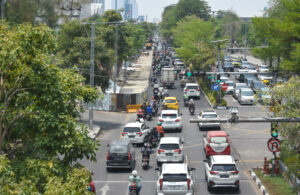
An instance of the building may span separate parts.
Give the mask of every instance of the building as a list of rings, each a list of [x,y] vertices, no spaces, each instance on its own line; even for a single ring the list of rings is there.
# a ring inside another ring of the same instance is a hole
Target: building
[[[125,0],[112,0],[111,3],[112,8],[111,6],[111,8],[116,11],[120,10],[121,9],[125,10]]]
[[[138,3],[137,5],[136,0],[112,0],[112,9],[113,9],[117,11],[122,10],[121,14],[124,20],[138,19]]]
[[[145,22],[145,16],[144,15],[140,15],[139,17],[138,15],[137,21],[140,22]]]
[[[81,11],[80,12],[80,19],[84,19],[92,16],[96,14],[99,15],[103,15],[105,11],[105,0],[91,0],[91,2],[89,3],[85,3],[82,7]]]

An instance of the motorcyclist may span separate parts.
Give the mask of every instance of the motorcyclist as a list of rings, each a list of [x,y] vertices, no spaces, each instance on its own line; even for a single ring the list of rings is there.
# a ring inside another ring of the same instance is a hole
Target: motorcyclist
[[[146,114],[148,115],[149,113],[151,117],[153,113],[152,112],[152,108],[150,104],[149,103],[146,109]]]
[[[189,103],[189,110],[193,109],[194,111],[195,109],[195,104],[192,98],[191,100],[190,98]]]
[[[155,101],[154,97],[152,97],[151,102],[152,103],[150,103],[154,113],[156,114],[157,113],[157,109],[156,100]]]
[[[145,101],[141,107],[142,111],[145,116],[146,112],[147,106]]]
[[[131,191],[132,186],[131,186],[134,181],[137,187],[138,192],[139,194],[142,188],[141,179],[141,178],[142,177],[138,176],[138,172],[135,170],[132,171],[132,176],[129,176],[129,191]]]
[[[137,121],[141,122],[143,122],[143,120],[141,121],[141,119],[144,119],[144,115],[142,110],[140,108],[137,112]]]
[[[156,130],[160,137],[164,137],[164,131],[162,125],[162,123],[160,122],[158,122],[156,128]]]
[[[142,155],[142,159],[144,159],[144,157],[148,159],[148,163],[149,162],[151,151],[150,144],[148,143],[144,143],[144,146],[141,150]]]

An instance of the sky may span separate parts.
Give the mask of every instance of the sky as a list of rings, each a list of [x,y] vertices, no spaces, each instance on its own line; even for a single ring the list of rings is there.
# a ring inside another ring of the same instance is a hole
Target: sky
[[[226,10],[230,9],[236,12],[238,16],[242,17],[261,16],[263,12],[262,12],[265,6],[266,8],[268,4],[267,5],[268,0],[206,0],[211,8],[212,11],[225,10]],[[139,15],[147,15],[149,23],[153,21],[153,18],[157,18],[160,19],[163,11],[165,7],[172,4],[176,4],[179,0],[136,0],[139,6]],[[110,9],[111,7],[111,0],[106,0],[106,9]]]

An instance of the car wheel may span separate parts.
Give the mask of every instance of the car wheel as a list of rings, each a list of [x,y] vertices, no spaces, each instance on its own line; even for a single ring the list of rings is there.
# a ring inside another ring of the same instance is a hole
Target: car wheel
[[[202,131],[202,127],[200,126],[198,126],[200,131]]]
[[[110,172],[111,170],[111,168],[107,168],[109,167],[106,168],[107,172]]]
[[[180,133],[181,131],[182,133],[182,127],[181,127],[178,129]]]
[[[157,166],[161,166],[162,163],[161,162],[157,162]]]
[[[207,191],[211,191],[211,188],[207,182]]]

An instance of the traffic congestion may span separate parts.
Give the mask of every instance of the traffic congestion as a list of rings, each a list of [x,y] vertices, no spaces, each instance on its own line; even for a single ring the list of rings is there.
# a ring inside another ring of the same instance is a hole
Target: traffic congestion
[[[201,73],[194,72],[192,76],[188,74],[189,70],[180,59],[176,58],[176,53],[169,48],[161,41],[157,41],[153,46],[152,68],[149,80],[149,87],[147,93],[147,99],[137,111],[134,117],[120,128],[119,139],[115,131],[111,139],[107,140],[105,171],[108,178],[116,178],[110,182],[115,186],[120,185],[126,188],[125,194],[182,194],[186,195],[199,194],[256,194],[247,175],[241,167],[235,148],[232,148],[230,137],[220,123],[198,123],[197,125],[188,123],[190,118],[207,118],[216,119],[220,118],[218,112],[207,105],[205,96],[197,82],[197,78]],[[233,95],[239,85],[232,77],[221,76],[221,83],[233,83],[226,94]],[[119,187],[110,188],[110,194],[115,194],[114,189],[120,189]],[[102,186],[104,182],[108,185],[110,181],[98,181]],[[124,180],[118,181],[118,176]],[[100,190],[106,189],[104,185]]]

